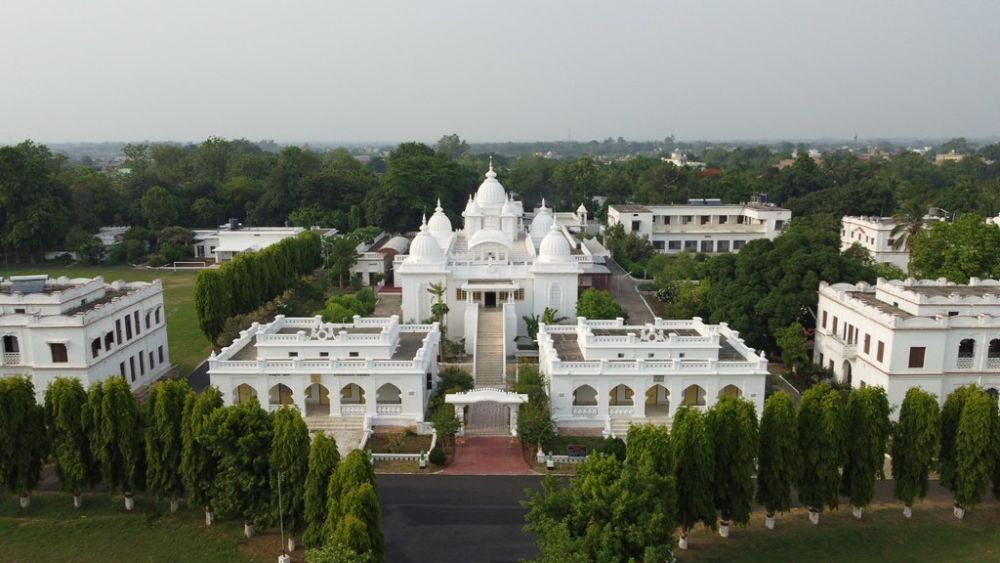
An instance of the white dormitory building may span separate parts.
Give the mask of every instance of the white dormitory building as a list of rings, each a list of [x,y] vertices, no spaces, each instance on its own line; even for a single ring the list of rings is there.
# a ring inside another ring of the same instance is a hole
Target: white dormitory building
[[[45,276],[14,276],[0,282],[0,334],[3,354],[0,375],[30,375],[40,402],[50,382],[57,376],[76,377],[85,386],[120,374],[135,389],[156,380],[170,369],[170,361],[161,281],[104,283],[103,278],[49,279]]]
[[[723,204],[717,199],[691,199],[687,205],[656,205],[612,204],[608,210],[608,226],[621,224],[626,234],[634,233],[651,241],[655,249],[661,253],[674,254],[682,252],[695,253],[719,253],[738,252],[750,241],[763,238],[774,239],[781,233],[791,218],[791,211],[768,203],[756,202],[737,204]]]
[[[855,244],[866,250],[875,262],[892,264],[906,272],[909,264],[909,252],[908,248],[901,246],[897,248],[896,239],[897,234],[893,233],[898,224],[892,217],[844,216],[842,220],[841,237],[841,250],[845,251]]]
[[[832,370],[838,379],[855,387],[877,385],[886,389],[890,403],[898,408],[907,390],[915,386],[935,394],[941,403],[954,388],[970,384],[980,385],[996,395],[1000,387],[1000,281],[972,278],[967,285],[958,285],[942,280],[887,280],[879,278],[875,286],[820,283],[815,337],[814,362]]]
[[[588,228],[587,210],[582,206],[572,213],[555,213],[544,203],[532,213],[525,213],[522,202],[510,198],[498,180],[491,163],[485,179],[467,203],[463,213],[463,229],[454,229],[439,203],[433,215],[420,226],[420,230],[410,243],[408,254],[397,256],[394,266],[394,282],[401,288],[403,317],[408,323],[430,318],[435,297],[430,290],[437,284],[445,287],[444,299],[449,309],[445,322],[450,340],[464,339],[468,353],[475,353],[479,328],[490,325],[490,334],[498,334],[501,357],[513,355],[515,336],[527,333],[523,316],[540,315],[547,306],[566,316],[573,316],[579,291],[588,287],[608,288],[611,271],[603,264],[608,252],[594,239],[585,240],[577,235]]]
[[[198,229],[194,231],[193,251],[195,259],[210,260],[219,263],[228,262],[241,253],[259,251],[286,238],[292,238],[307,230],[301,227],[244,227],[234,219],[216,229]],[[311,228],[323,238],[336,234],[336,229],[315,228]]]
[[[626,325],[621,318],[614,320],[589,320],[579,317],[575,325],[541,325],[538,332],[539,366],[547,382],[554,422],[561,428],[601,430],[603,434],[623,436],[631,423],[669,423],[682,404],[703,410],[712,407],[721,396],[745,397],[756,406],[758,417],[762,412],[769,364],[762,355],[747,347],[736,332],[724,324],[710,325],[697,318],[689,320],[662,320],[643,325]]]
[[[367,428],[373,424],[406,425],[424,420],[424,409],[438,374],[437,360],[440,332],[437,324],[400,324],[398,316],[383,318],[354,318],[353,322],[344,324],[324,323],[320,317],[290,318],[279,315],[270,323],[263,325],[255,323],[228,346],[209,358],[209,381],[221,391],[225,404],[236,404],[255,397],[263,407],[270,410],[293,405],[305,416],[310,428],[324,428],[324,418],[355,419],[359,428],[363,418],[368,420]]]

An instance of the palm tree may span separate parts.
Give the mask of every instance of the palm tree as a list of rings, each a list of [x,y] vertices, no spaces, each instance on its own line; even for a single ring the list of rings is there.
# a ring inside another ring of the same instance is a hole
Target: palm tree
[[[560,323],[568,319],[564,316],[558,316],[558,311],[553,309],[547,306],[543,311],[541,318],[541,322],[545,323],[547,325],[551,325]]]
[[[445,283],[430,283],[428,286],[427,291],[435,297],[435,301],[431,307],[431,312],[436,321],[440,323],[443,328],[444,325],[444,319],[449,311],[449,308],[444,300],[446,289]]]
[[[892,238],[892,246],[894,250],[908,250],[912,237],[925,229],[925,225],[923,217],[922,207],[918,204],[912,204],[903,212],[893,217],[896,225],[892,230],[890,234]]]

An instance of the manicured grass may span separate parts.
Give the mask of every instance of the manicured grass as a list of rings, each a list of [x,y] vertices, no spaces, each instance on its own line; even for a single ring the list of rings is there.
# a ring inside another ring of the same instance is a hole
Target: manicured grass
[[[133,281],[149,281],[161,279],[164,287],[164,302],[171,362],[176,364],[180,375],[185,377],[202,361],[209,355],[211,348],[208,341],[199,329],[194,306],[194,292],[197,270],[174,271],[132,268],[127,266],[61,266],[41,265],[34,267],[20,265],[15,268],[0,268],[0,276],[35,274],[47,274],[51,277],[67,276],[73,278],[103,276],[106,282],[118,280]]]
[[[391,447],[388,433],[378,433],[372,435],[366,445],[366,449],[370,450],[375,453],[403,453],[408,454],[424,452],[429,452],[432,436],[410,435],[405,435],[395,449]]]
[[[561,435],[555,437],[548,443],[544,449],[545,453],[552,453],[558,455],[568,455],[568,446],[573,445],[586,446],[588,454],[592,452],[603,443],[604,438],[600,436],[565,436]]]
[[[30,562],[53,561],[87,563],[104,563],[109,561],[211,563],[222,561],[233,562],[275,561],[279,552],[280,540],[273,534],[247,542],[242,535],[242,522],[219,520],[213,527],[205,527],[202,511],[183,508],[175,514],[170,514],[165,502],[155,506],[150,498],[138,497],[134,512],[126,512],[120,497],[113,498],[106,494],[85,495],[82,509],[73,509],[70,495],[51,493],[35,493],[28,509],[20,509],[14,496],[6,495],[0,496],[0,560]],[[273,545],[262,546],[259,542],[269,539]]]
[[[874,563],[928,561],[973,562],[999,561],[1000,555],[1000,507],[995,502],[979,506],[967,512],[965,521],[953,518],[950,503],[925,501],[915,504],[912,520],[903,519],[899,504],[877,505],[866,510],[862,520],[853,519],[849,506],[833,512],[823,512],[819,526],[810,525],[806,512],[801,509],[779,516],[775,531],[766,530],[763,525],[764,515],[759,511],[754,514],[748,528],[733,528],[730,539],[723,539],[700,527],[690,535],[690,551],[676,551],[679,561],[743,563],[786,561]]]

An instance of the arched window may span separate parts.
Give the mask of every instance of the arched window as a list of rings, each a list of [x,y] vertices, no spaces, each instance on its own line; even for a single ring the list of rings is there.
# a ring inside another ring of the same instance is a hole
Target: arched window
[[[970,338],[961,340],[959,347],[958,354],[958,358],[973,358],[975,354],[975,340]]]
[[[1000,338],[990,340],[988,348],[988,358],[995,359],[1000,359]]]
[[[364,389],[355,384],[352,383],[345,386],[341,389],[341,404],[365,404],[365,396]]]

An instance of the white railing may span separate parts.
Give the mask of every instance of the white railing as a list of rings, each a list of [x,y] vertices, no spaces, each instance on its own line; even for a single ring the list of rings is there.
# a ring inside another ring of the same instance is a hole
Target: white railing
[[[632,417],[634,412],[634,406],[609,406],[609,416],[614,417]]]
[[[400,415],[402,412],[402,404],[377,404],[376,411],[377,414],[383,416],[389,416]]]
[[[340,411],[342,416],[362,416],[365,414],[366,406],[363,404],[341,404]]]
[[[572,406],[572,415],[576,417],[581,417],[592,418],[598,415],[599,410],[597,406]]]
[[[974,358],[968,357],[962,357],[958,358],[957,357],[956,366],[957,369],[972,369],[974,362]]]
[[[1000,357],[992,357],[987,359],[986,369],[993,370],[1000,370]]]
[[[2,360],[3,365],[21,365],[21,357],[20,353],[3,353]]]

